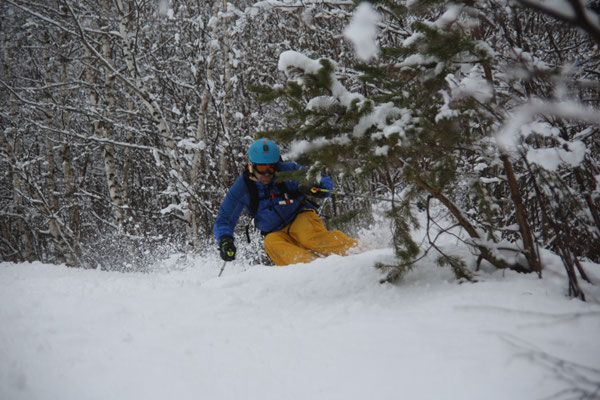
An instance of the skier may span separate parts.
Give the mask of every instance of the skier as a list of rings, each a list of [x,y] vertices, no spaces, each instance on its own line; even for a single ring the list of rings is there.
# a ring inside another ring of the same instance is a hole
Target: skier
[[[243,208],[254,218],[255,224],[265,237],[264,242],[265,251],[273,262],[279,266],[312,261],[321,255],[325,256],[333,254],[345,255],[350,248],[356,247],[359,242],[340,231],[328,231],[316,212],[316,205],[308,199],[312,197],[323,198],[331,195],[318,189],[332,190],[333,185],[332,180],[326,175],[321,175],[319,182],[311,186],[300,185],[296,179],[275,183],[276,172],[291,171],[305,168],[293,162],[283,162],[280,157],[279,147],[272,141],[267,139],[258,139],[251,145],[248,152],[249,162],[247,168],[231,187],[221,205],[213,229],[219,247],[221,258],[226,261],[235,260],[236,248],[234,244],[233,233]]]

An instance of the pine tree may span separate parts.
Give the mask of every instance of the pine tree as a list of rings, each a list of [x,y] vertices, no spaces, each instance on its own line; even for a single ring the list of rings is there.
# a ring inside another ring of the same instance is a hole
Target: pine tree
[[[410,9],[393,1],[378,1],[379,9],[386,18],[385,44],[377,61],[355,67],[354,74],[341,73],[333,60],[313,60],[296,53],[283,53],[279,64],[287,75],[285,87],[256,89],[261,100],[286,99],[288,106],[285,128],[269,134],[290,146],[291,152],[310,161],[309,176],[314,176],[327,167],[349,175],[367,178],[368,172],[381,170],[383,166],[400,173],[405,186],[401,201],[389,211],[395,223],[394,246],[401,265],[389,278],[399,277],[423,253],[433,249],[440,253],[440,264],[450,265],[458,276],[470,279],[471,274],[462,261],[440,249],[432,237],[426,249],[420,249],[410,236],[410,229],[416,225],[415,205],[427,210],[433,198],[441,204],[468,235],[467,243],[486,261],[497,267],[541,274],[540,244],[551,247],[553,243],[539,240],[547,230],[540,222],[543,217],[533,203],[532,181],[542,177],[527,164],[528,151],[539,146],[539,139],[546,131],[530,135],[506,130],[518,116],[519,106],[536,97],[547,96],[548,86],[561,73],[558,68],[541,68],[542,62],[516,46],[509,23],[518,25],[525,20],[540,30],[550,22],[535,13],[516,6],[497,11],[493,21],[487,17],[494,8],[482,3],[455,4],[444,1],[414,2]],[[594,220],[579,216],[589,244],[594,240]],[[561,126],[566,120],[547,118],[553,112],[546,107],[537,112],[552,127]],[[537,201],[548,205],[548,187],[537,190]],[[586,193],[579,193],[583,197],[565,209],[578,213]],[[362,82],[362,94],[346,90],[341,81],[358,88]],[[562,260],[581,255],[570,245]],[[593,215],[599,204],[597,198],[586,202]],[[535,113],[525,124],[536,124],[539,118]],[[566,136],[562,141],[568,152],[572,143]],[[572,35],[572,30],[566,26],[559,34]],[[503,141],[507,138],[518,142],[510,147]],[[597,155],[588,153],[594,166]],[[583,122],[594,120],[588,113]],[[526,37],[519,37],[520,43],[526,43]],[[516,15],[510,23],[509,13]],[[571,272],[577,261],[571,261]]]

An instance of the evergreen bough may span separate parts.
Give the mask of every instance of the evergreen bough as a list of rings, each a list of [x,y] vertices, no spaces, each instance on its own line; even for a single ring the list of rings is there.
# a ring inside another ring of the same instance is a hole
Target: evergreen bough
[[[370,186],[388,171],[400,172],[403,184],[402,199],[388,212],[394,223],[394,248],[400,264],[389,274],[389,280],[396,279],[432,248],[440,253],[439,265],[449,265],[459,278],[472,280],[473,276],[463,261],[438,247],[433,237],[420,247],[411,236],[411,230],[418,227],[415,204],[428,209],[431,199],[437,200],[468,235],[467,242],[479,256],[479,262],[485,260],[496,267],[541,274],[542,268],[538,238],[547,231],[539,222],[539,210],[529,201],[533,195],[543,205],[551,201],[544,188],[532,194],[530,183],[546,173],[531,168],[526,161],[526,150],[539,145],[539,136],[533,134],[510,149],[498,144],[497,134],[512,116],[510,109],[528,100],[521,88],[532,90],[534,82],[550,79],[557,74],[557,70],[536,71],[519,76],[513,73],[524,61],[511,59],[514,43],[505,31],[503,48],[493,50],[485,40],[495,28],[485,14],[485,5],[474,2],[423,1],[414,3],[410,9],[393,1],[373,1],[387,15],[390,31],[407,33],[392,35],[381,49],[381,58],[375,62],[356,66],[352,74],[340,74],[333,59],[312,60],[299,54],[281,54],[287,81],[284,88],[255,88],[264,101],[285,100],[289,106],[284,129],[264,133],[286,145],[310,167],[308,175],[313,177],[326,170],[338,171],[341,175],[362,178],[364,187]],[[572,242],[561,241],[570,248],[562,258],[571,260],[566,270],[573,272],[576,266],[585,277]],[[598,240],[598,227],[587,217],[586,239]],[[572,272],[569,276],[571,293],[583,297]],[[454,18],[437,18],[446,10],[454,7]],[[586,202],[593,215],[599,202],[595,200]],[[349,91],[339,82],[343,79],[355,92]],[[544,118],[561,126],[562,121]],[[586,213],[584,209],[578,216],[580,222]],[[548,208],[560,207],[560,200]],[[578,199],[578,207],[585,207],[585,203]],[[524,12],[516,7],[512,12]]]

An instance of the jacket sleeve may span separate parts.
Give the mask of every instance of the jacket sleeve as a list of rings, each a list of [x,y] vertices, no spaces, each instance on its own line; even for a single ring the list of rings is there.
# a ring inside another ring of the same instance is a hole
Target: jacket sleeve
[[[221,238],[225,236],[233,236],[234,231],[240,216],[243,209],[249,210],[249,192],[242,176],[240,176],[235,182],[228,192],[220,206],[218,215],[214,223],[213,232],[217,241],[220,242]]]
[[[317,182],[314,182],[319,185],[323,188],[329,190],[333,190],[333,181],[329,176],[325,174],[321,174]],[[306,170],[307,168],[296,163],[292,162],[282,163],[286,165],[280,170],[286,171],[302,169],[300,170]],[[298,190],[298,181],[294,181],[292,189],[294,190]],[[323,197],[330,197],[332,194],[328,193]]]
[[[319,179],[317,183],[323,188],[327,190],[333,190],[333,182],[331,178],[328,175],[322,174]],[[332,195],[329,193],[324,197],[329,197]]]

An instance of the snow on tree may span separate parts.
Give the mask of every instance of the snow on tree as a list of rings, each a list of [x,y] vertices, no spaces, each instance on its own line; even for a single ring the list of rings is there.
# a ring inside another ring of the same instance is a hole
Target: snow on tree
[[[286,155],[310,166],[309,179],[327,170],[343,191],[393,199],[394,245],[404,270],[423,252],[439,250],[440,262],[451,265],[459,275],[469,278],[475,266],[465,265],[446,249],[437,249],[434,235],[423,247],[411,240],[415,210],[431,210],[432,203],[442,204],[467,233],[470,246],[484,259],[498,267],[541,272],[540,245],[560,254],[570,274],[572,294],[579,295],[576,272],[585,279],[581,259],[600,260],[600,168],[598,160],[598,10],[595,4],[572,1],[541,3],[522,0],[516,3],[379,0],[361,4],[349,1],[171,2],[147,3],[105,2],[103,8],[90,1],[33,3],[20,0],[0,2],[2,135],[0,162],[8,173],[2,175],[1,258],[9,260],[36,259],[87,266],[117,265],[102,254],[110,254],[126,268],[134,259],[143,268],[145,258],[174,246],[196,252],[212,245],[211,226],[224,194],[245,164],[247,146],[265,130],[281,141]],[[355,226],[372,218],[372,200],[339,196],[326,206],[338,220]],[[266,106],[258,100],[277,100]]]
[[[598,63],[597,46],[582,34],[565,25],[554,31],[550,43],[525,35],[519,26],[528,22],[535,32],[546,32],[554,20],[516,6],[501,8],[482,3],[459,5],[439,2],[423,7],[416,1],[405,7],[392,1],[377,2],[389,30],[382,34],[381,58],[355,68],[363,74],[350,76],[336,69],[335,59],[314,60],[297,53],[282,53],[279,67],[287,73],[286,86],[260,92],[266,101],[283,95],[289,103],[288,127],[273,133],[274,137],[289,142],[294,157],[307,157],[314,162],[310,175],[322,168],[342,169],[348,174],[372,171],[384,165],[401,172],[403,184],[401,199],[391,212],[395,225],[394,242],[401,264],[389,277],[396,278],[423,253],[433,248],[440,252],[440,263],[451,265],[459,276],[470,277],[468,270],[460,260],[436,247],[434,238],[421,251],[411,239],[409,222],[414,220],[415,206],[428,209],[432,198],[442,204],[469,236],[468,242],[483,259],[497,267],[542,273],[543,265],[537,246],[549,247],[559,253],[569,273],[571,294],[584,297],[578,287],[575,271],[587,279],[578,257],[598,258],[598,196],[589,196],[588,187],[597,192],[596,172],[587,173],[581,166],[588,162],[597,172],[597,143],[590,135],[598,130],[597,76],[585,69],[568,72],[570,66],[556,61],[571,59],[583,64]],[[347,90],[339,83],[343,80],[364,82],[368,96]],[[557,45],[579,36],[583,55]],[[555,49],[551,65],[533,55],[550,49],[554,42]],[[550,164],[546,153],[562,156],[559,162]],[[581,88],[593,95],[588,101]]]

